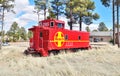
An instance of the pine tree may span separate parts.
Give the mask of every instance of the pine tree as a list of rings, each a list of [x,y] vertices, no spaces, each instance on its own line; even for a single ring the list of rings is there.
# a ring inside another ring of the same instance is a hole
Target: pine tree
[[[86,30],[88,32],[90,32],[90,29],[87,25]]]
[[[110,5],[110,1],[112,0],[101,0],[102,4],[106,7],[109,7]]]
[[[56,16],[57,20],[58,18],[58,16],[64,13],[64,5],[63,7],[64,4],[59,0],[53,0],[51,3],[52,11],[50,12],[53,12]]]
[[[1,46],[3,38],[4,38],[3,32],[4,30],[3,31],[4,27],[4,23],[5,19],[4,21],[5,13],[5,11],[10,12],[16,13],[11,9],[14,7],[14,4],[10,4],[14,2],[14,0],[0,0],[0,6],[1,4],[0,8],[0,12],[2,12],[2,16],[1,21],[2,25],[1,30],[1,35],[0,46],[0,50],[2,46]]]
[[[75,0],[76,6],[74,9],[74,11],[73,12],[77,15],[75,15],[77,20],[79,20],[79,29],[81,32],[82,26],[82,22],[86,23],[87,24],[93,23],[92,22],[93,18],[95,20],[99,19],[99,15],[97,13],[93,13],[94,9],[95,9],[95,5],[93,1],[89,0],[78,0],[80,1],[76,0]]]
[[[108,31],[108,29],[105,24],[106,23],[102,22],[99,24],[98,30],[101,31]]]
[[[10,29],[7,33],[8,36],[11,37],[12,37],[12,41],[16,42],[17,41],[18,41],[20,37],[19,28],[18,24],[15,22],[13,22],[13,23],[10,28]]]
[[[33,35],[32,31],[28,31],[28,38],[30,39]]]
[[[37,14],[38,18],[38,24],[39,22],[39,18],[41,9],[42,10],[44,10],[44,19],[46,19],[46,0],[41,0],[43,1],[39,0],[34,0],[35,6],[35,8],[34,6],[35,11],[32,11]]]
[[[56,15],[53,13],[51,8],[48,9],[49,15],[47,18],[49,19],[52,18],[56,18]]]
[[[73,8],[75,7],[75,3],[74,0],[70,0],[66,2],[66,11],[65,16],[66,14],[67,18],[70,18],[70,22],[67,23],[70,25],[70,30],[72,30],[72,26],[74,18],[73,20]]]
[[[20,33],[20,37],[21,39],[26,41],[27,39],[27,33],[24,27],[22,27],[18,30],[21,30],[19,31]]]

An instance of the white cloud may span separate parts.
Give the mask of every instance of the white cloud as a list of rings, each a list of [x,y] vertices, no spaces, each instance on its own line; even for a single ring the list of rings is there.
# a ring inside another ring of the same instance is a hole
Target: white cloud
[[[97,31],[98,27],[99,24],[94,24],[94,23],[90,25],[89,24],[90,30],[95,30],[96,29]]]
[[[23,26],[27,25],[30,21],[37,21],[37,15],[36,15],[33,13],[34,7],[35,6],[29,5],[29,0],[15,0],[15,3],[14,10],[16,14],[14,14],[10,12],[6,13],[5,16],[5,23],[4,30],[7,30],[5,31],[9,30],[10,27],[15,20],[19,25],[19,26]],[[24,14],[21,13],[24,12]]]
[[[26,26],[29,22],[34,21],[36,21],[37,24],[37,18],[38,20],[37,15],[38,14],[33,13],[34,9],[34,6],[29,4],[29,0],[15,0],[15,3],[14,10],[16,14],[14,14],[10,12],[6,13],[5,18],[5,24],[4,29],[5,31],[9,30],[10,27],[15,20],[21,28],[21,26]],[[44,16],[43,15],[43,11],[39,12],[41,13],[40,18],[40,20],[43,20]],[[48,17],[48,12],[47,15]]]
[[[29,1],[27,0],[15,0],[15,11],[16,13],[20,13],[22,11],[27,7],[29,6]]]

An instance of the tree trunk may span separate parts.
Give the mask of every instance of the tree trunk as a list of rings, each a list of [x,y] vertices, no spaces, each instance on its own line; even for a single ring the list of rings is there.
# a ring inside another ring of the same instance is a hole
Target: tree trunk
[[[72,30],[72,22],[70,20],[70,30]]]
[[[118,0],[117,1],[117,38],[118,42],[117,40],[118,44],[119,49],[120,48],[119,37],[119,7]]]
[[[39,12],[37,12],[38,18],[38,26],[39,24]]]
[[[44,21],[46,18],[46,7],[45,5],[44,14]]]
[[[72,9],[70,7],[70,30],[72,30],[72,22],[73,24],[72,15]]]
[[[57,8],[57,21],[58,19],[58,11],[59,13],[58,9],[58,5]]]
[[[0,49],[2,49],[2,44],[3,42],[2,41],[4,37],[3,26],[4,28],[4,14],[5,8],[3,6],[2,11],[2,23],[1,32],[1,36],[0,45]]]
[[[80,15],[79,19],[80,17],[79,24],[79,31],[82,31],[82,17]]]
[[[112,4],[113,8],[112,9],[113,13],[112,18],[113,16],[113,45],[115,45],[115,3],[114,5],[115,1],[113,0]]]

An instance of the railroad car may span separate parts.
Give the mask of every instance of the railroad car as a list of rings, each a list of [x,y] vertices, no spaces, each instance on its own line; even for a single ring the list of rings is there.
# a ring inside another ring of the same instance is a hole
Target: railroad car
[[[41,54],[39,55],[46,57],[44,56],[49,56],[51,52],[55,54],[56,54],[63,50],[70,51],[74,51],[78,49],[88,49],[90,46],[89,41],[90,43],[89,36],[89,32],[80,31],[76,31],[65,29],[65,22],[60,20],[50,19],[46,19],[48,20],[44,20],[40,21],[38,26],[33,26],[32,28],[28,29],[33,32],[33,36],[34,37],[30,38],[30,47],[28,47],[28,49],[24,51],[25,54],[29,54],[34,53]]]

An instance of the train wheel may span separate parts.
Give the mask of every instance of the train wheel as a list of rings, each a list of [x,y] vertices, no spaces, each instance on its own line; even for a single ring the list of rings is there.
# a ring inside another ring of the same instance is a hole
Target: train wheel
[[[29,51],[27,50],[25,50],[24,53],[25,55],[29,55]]]
[[[49,54],[50,56],[57,55],[58,55],[60,51],[58,50],[52,50],[54,51],[50,51]]]
[[[41,57],[41,54],[37,52],[33,53],[32,52],[32,56],[37,57]]]

